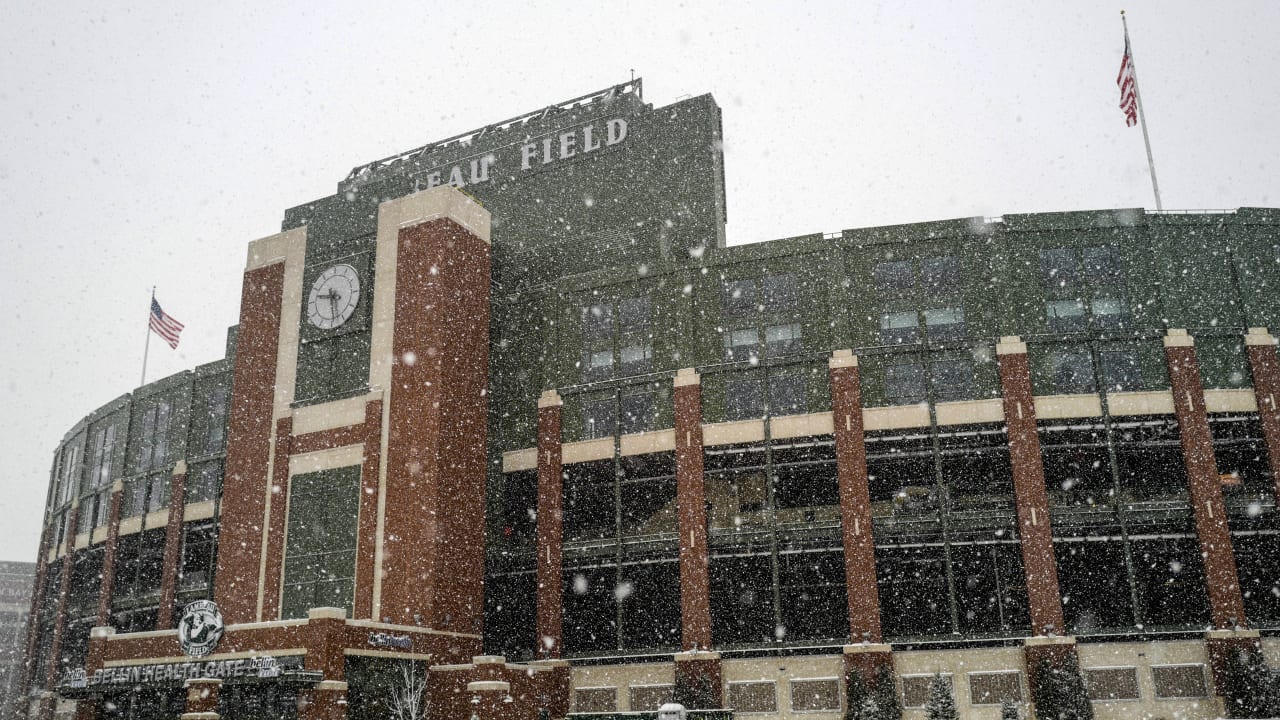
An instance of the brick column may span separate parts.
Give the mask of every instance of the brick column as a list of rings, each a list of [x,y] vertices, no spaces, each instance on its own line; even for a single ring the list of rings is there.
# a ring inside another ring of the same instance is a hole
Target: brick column
[[[23,717],[27,714],[32,680],[31,673],[36,651],[41,625],[39,619],[46,588],[49,548],[51,541],[52,525],[46,515],[37,551],[37,565],[29,607],[26,631],[24,659],[20,681],[17,686],[21,694],[21,698],[13,702],[21,704]]]
[[[60,591],[58,596],[53,635],[48,657],[45,689],[51,691],[55,688],[62,669],[60,661],[61,647],[66,621],[66,607],[68,600],[73,565],[72,560],[74,552],[75,538],[79,521],[79,504],[73,504],[69,512],[61,576]]]
[[[1245,337],[1246,352],[1249,360],[1259,417],[1268,454],[1269,468],[1272,473],[1275,496],[1280,498],[1280,359],[1277,355],[1276,339],[1263,327],[1249,329]]]
[[[114,628],[98,626],[91,628],[88,644],[84,669],[87,676],[92,678],[97,670],[101,669],[104,665],[109,638],[115,634]],[[103,698],[100,693],[76,700],[75,720],[97,720],[101,717],[103,710]]]
[[[207,678],[186,679],[184,686],[187,692],[186,697],[185,712],[180,715],[180,720],[219,720],[218,708],[219,700],[219,691],[223,680]]]
[[[708,538],[704,476],[701,391],[700,377],[692,368],[680,369],[674,380],[674,394],[673,398],[678,517],[680,587],[682,622],[682,649],[686,651],[709,650],[712,644],[709,595]]]
[[[344,650],[346,635],[346,612],[342,608],[312,608],[308,614],[308,630],[307,653],[304,663],[305,670],[321,673],[323,680],[299,693],[299,720],[342,720],[345,716],[347,685],[345,674]]]
[[[996,348],[1020,536],[1033,635],[1048,635],[1062,631],[1064,625],[1049,511],[1026,346],[1017,336],[1002,337]]]
[[[844,646],[842,654],[843,662],[844,680],[846,684],[854,673],[858,674],[868,688],[877,688],[880,678],[881,668],[887,668],[892,679],[895,665],[891,645],[876,643],[862,643]]]
[[[165,537],[165,547],[156,630],[164,630],[176,627],[173,616],[181,558],[182,533],[185,505],[185,488],[187,476],[187,466],[185,461],[179,460],[173,469],[170,490],[170,498]]]
[[[868,480],[858,359],[851,350],[837,350],[829,360],[829,372],[844,551],[850,640],[854,642],[881,643],[882,637]]]
[[[275,261],[271,264],[249,269],[244,273],[238,335],[229,408],[227,445],[214,596],[227,625],[258,621],[259,579],[264,515],[270,491],[267,473],[271,457],[271,439],[285,268],[285,261]]]
[[[559,658],[562,650],[562,531],[563,519],[562,436],[561,421],[562,401],[556,390],[547,390],[538,400],[537,463],[538,480],[537,493],[537,586],[536,603],[537,657],[545,659]]]
[[[353,619],[368,619],[377,621],[372,611],[375,580],[379,477],[381,462],[381,437],[383,406],[382,400],[373,400],[366,403],[364,431],[364,460],[361,472],[361,491],[359,505]]]
[[[107,536],[104,546],[102,577],[95,625],[102,627],[110,624],[112,599],[114,590],[115,572],[119,535],[123,484],[121,480],[114,480],[110,500]]]
[[[1170,328],[1164,339],[1165,352],[1175,411],[1179,426],[1184,460],[1197,535],[1203,562],[1213,629],[1230,629],[1246,626],[1246,621],[1221,488],[1221,484],[1208,423],[1200,371],[1192,337],[1183,329]]]

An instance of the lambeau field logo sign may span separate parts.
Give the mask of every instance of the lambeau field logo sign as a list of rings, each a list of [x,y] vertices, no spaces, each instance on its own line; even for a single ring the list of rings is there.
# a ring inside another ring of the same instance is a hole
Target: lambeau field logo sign
[[[180,648],[184,654],[194,657],[202,657],[212,653],[225,632],[224,621],[215,602],[208,600],[198,600],[188,604],[184,609],[178,627],[178,638]]]

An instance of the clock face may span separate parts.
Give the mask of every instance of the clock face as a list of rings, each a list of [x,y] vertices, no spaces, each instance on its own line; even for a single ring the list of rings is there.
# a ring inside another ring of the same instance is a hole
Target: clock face
[[[314,281],[310,291],[307,308],[307,320],[316,327],[325,330],[337,328],[348,320],[354,312],[359,302],[360,284],[358,272],[353,266],[345,264],[338,264],[323,271]]]

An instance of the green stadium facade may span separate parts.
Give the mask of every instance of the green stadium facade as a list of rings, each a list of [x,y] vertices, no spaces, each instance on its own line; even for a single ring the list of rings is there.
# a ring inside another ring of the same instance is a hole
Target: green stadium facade
[[[530,720],[576,712],[651,711],[670,700],[774,717],[840,718],[846,677],[891,671],[907,717],[920,717],[932,675],[950,673],[965,717],[998,717],[1001,700],[1028,702],[1043,667],[1079,666],[1098,717],[1215,717],[1237,653],[1280,655],[1279,364],[1271,328],[1280,325],[1280,209],[1158,213],[1136,208],[975,218],[850,230],[727,247],[720,109],[708,94],[655,109],[633,81],[352,169],[333,195],[287,210],[280,233],[249,243],[239,323],[229,331],[226,358],[140,387],[85,416],[55,450],[26,647],[29,716],[43,718],[388,718],[394,703],[419,696],[436,716]]]

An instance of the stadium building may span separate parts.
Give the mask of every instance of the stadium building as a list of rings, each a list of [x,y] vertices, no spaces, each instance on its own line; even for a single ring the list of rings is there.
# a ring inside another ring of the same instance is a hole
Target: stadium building
[[[1270,327],[1280,326],[1280,209],[1158,214],[1140,209],[1013,215],[858,229],[727,248],[720,110],[708,94],[655,109],[634,81],[355,168],[330,196],[285,211],[281,232],[248,244],[239,323],[229,331],[226,358],[134,389],[77,422],[55,451],[27,642],[29,716],[92,718],[386,718],[408,699],[427,702],[430,717],[530,720],[569,713],[651,710],[673,698],[765,717],[839,718],[847,676],[891,669],[908,718],[920,718],[930,676],[949,674],[964,717],[996,718],[1003,698],[1029,702],[1038,668],[1079,665],[1098,718],[1216,716],[1233,650],[1256,648],[1280,662],[1280,526],[1274,501],[1280,476],[1280,364]]]

